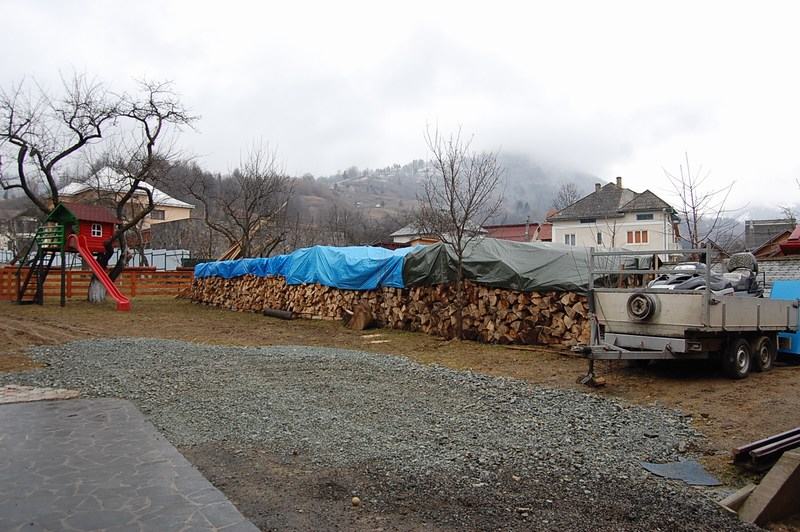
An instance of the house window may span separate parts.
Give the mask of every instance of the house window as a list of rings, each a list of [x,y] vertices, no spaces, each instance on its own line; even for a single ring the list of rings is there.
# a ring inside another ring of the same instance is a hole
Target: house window
[[[596,237],[596,241],[598,245],[602,245],[603,243],[602,233],[601,232],[597,232]]]
[[[155,209],[150,213],[150,218],[154,220],[165,220],[165,210]]]
[[[596,218],[582,218],[584,219],[580,219],[580,223],[582,224],[591,223],[596,223]]]
[[[639,221],[651,220],[655,219],[653,213],[640,213],[636,215],[636,219]]]
[[[627,231],[627,244],[645,244],[649,242],[648,231],[644,230],[642,231]]]
[[[564,241],[565,245],[574,246],[576,241],[575,234],[565,234],[564,237]]]
[[[91,226],[91,236],[94,237],[102,237],[103,235],[102,225],[98,223],[93,223]]]

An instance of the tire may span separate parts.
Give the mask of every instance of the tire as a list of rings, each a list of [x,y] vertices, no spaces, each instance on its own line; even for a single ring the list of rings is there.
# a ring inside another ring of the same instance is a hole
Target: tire
[[[760,336],[754,343],[752,351],[752,366],[754,371],[761,372],[770,370],[774,363],[777,353],[772,339],[768,336]]]
[[[744,338],[738,338],[728,342],[722,357],[722,369],[726,376],[733,379],[742,379],[746,377],[750,370],[752,359],[752,350],[749,342]]]
[[[637,321],[645,321],[652,317],[657,312],[657,303],[654,298],[647,294],[639,292],[635,292],[628,299],[626,307],[629,317]]]

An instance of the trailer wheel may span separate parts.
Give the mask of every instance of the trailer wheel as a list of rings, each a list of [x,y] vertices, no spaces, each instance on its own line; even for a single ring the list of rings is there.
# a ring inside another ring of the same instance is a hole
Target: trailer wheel
[[[753,370],[759,372],[767,371],[771,369],[777,354],[772,339],[768,336],[761,336],[755,341],[753,349]]]
[[[657,309],[657,303],[654,298],[647,294],[639,292],[634,292],[629,298],[627,302],[627,311],[629,316],[633,319],[639,321],[643,321],[647,320],[655,314]]]
[[[722,368],[724,373],[729,377],[733,379],[744,379],[748,374],[750,369],[752,354],[750,343],[744,338],[738,338],[727,343],[722,358]]]

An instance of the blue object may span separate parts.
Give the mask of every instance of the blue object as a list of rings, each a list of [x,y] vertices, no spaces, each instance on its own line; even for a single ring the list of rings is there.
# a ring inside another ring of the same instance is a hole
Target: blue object
[[[381,287],[404,288],[403,267],[405,256],[423,246],[416,246],[398,249],[393,251],[378,247],[360,246],[349,247],[315,246],[308,248],[301,248],[288,255],[283,255],[267,258],[256,258],[204,263],[196,265],[194,275],[199,278],[210,277],[234,278],[250,274],[261,277],[282,276],[288,285],[312,284],[316,283],[342,289],[369,290]]]
[[[800,299],[800,280],[775,280],[770,295],[770,299],[775,299],[792,301],[796,301]],[[798,332],[790,333],[786,332],[782,332],[778,334],[779,339],[778,344],[780,353],[794,355],[800,355],[800,323],[798,323]],[[781,344],[785,347],[780,348]],[[798,320],[800,322],[800,315]]]

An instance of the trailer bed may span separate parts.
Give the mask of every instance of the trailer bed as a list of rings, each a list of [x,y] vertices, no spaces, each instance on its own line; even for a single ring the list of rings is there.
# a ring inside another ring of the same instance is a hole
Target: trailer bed
[[[710,297],[706,306],[704,292],[691,291],[637,290],[636,294],[643,294],[654,300],[656,309],[648,319],[639,321],[632,319],[628,311],[628,302],[633,292],[629,290],[595,288],[594,293],[597,317],[607,333],[616,333],[634,335],[644,335],[676,338],[707,333],[743,331],[783,331],[796,329],[798,320],[798,307],[797,302],[730,295]]]

